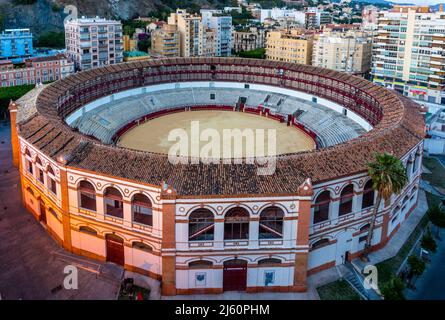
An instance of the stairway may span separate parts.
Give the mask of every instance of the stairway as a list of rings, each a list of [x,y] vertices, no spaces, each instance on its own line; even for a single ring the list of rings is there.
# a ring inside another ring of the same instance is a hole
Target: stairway
[[[364,286],[364,278],[356,269],[350,262],[346,262],[345,265],[347,267],[348,271],[344,277],[344,278],[359,294],[363,299],[368,300],[381,300],[381,298],[379,294],[374,290],[370,288],[371,289],[366,289]]]

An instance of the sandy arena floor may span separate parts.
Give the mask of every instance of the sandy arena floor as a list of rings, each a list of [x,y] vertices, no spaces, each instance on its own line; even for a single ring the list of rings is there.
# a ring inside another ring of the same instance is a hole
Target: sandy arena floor
[[[257,129],[264,129],[264,137],[258,139],[263,142],[266,155],[280,154],[310,150],[315,149],[315,143],[310,137],[300,130],[277,121],[256,115],[239,112],[223,111],[211,111],[193,111],[176,113],[163,116],[149,121],[134,128],[123,135],[118,142],[118,145],[128,148],[160,153],[169,153],[171,147],[176,144],[179,140],[168,141],[168,137],[170,132],[175,129],[184,129],[188,135],[188,145],[190,149],[191,141],[200,140],[200,150],[211,141],[220,146],[219,154],[219,158],[227,158],[231,157],[227,150],[231,150],[231,154],[234,154],[233,148],[236,143],[231,139],[224,139],[224,129],[239,129],[242,131],[246,129],[251,129],[254,134]],[[269,129],[276,129],[276,153],[268,153],[268,150],[273,150],[273,148],[268,149],[269,144],[268,135]],[[210,140],[206,141],[202,138],[202,134],[205,129],[216,129],[212,132],[218,134],[216,139],[214,135]],[[191,136],[192,121],[199,121],[199,132],[201,139],[197,138],[199,135]],[[242,156],[246,155],[246,141],[243,137]],[[254,142],[254,149],[257,153],[258,142]],[[215,156],[210,151],[207,156]],[[258,135],[254,135],[254,141],[256,141]],[[217,148],[213,148],[213,152],[218,152]],[[248,146],[252,146],[249,142]]]

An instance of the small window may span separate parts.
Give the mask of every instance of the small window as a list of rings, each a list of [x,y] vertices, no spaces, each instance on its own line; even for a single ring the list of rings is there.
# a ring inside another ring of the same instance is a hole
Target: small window
[[[82,226],[79,228],[79,232],[80,232],[96,236],[97,235],[97,231],[90,227],[86,226]]]
[[[154,251],[153,250],[153,248],[146,244],[142,242],[133,242],[132,245],[133,248],[136,249],[143,251],[150,252]]]
[[[39,183],[40,181],[43,185],[44,181],[44,174],[43,170],[42,170],[39,168],[37,168],[38,177]]]
[[[198,261],[193,261],[189,263],[189,268],[192,269],[202,269],[209,268],[213,266],[213,264],[211,261],[203,260],[196,260]]]
[[[312,249],[316,249],[324,246],[328,244],[329,244],[329,240],[325,238],[323,239],[321,239],[317,241],[312,245]]]
[[[258,265],[266,265],[277,264],[281,264],[281,260],[276,258],[265,258],[267,259],[263,259],[258,261]]]
[[[49,189],[53,194],[57,195],[57,190],[56,181],[50,177],[48,179],[48,185]]]
[[[366,241],[367,237],[367,235],[359,237],[359,243]]]
[[[27,160],[26,159],[27,166],[27,170],[32,176],[33,172],[33,165],[31,161]]]
[[[50,207],[48,211],[57,219],[58,219],[57,213],[51,208]]]
[[[317,101],[317,97],[312,97],[312,102],[317,103],[318,99]]]
[[[359,231],[362,232],[366,231],[370,228],[370,224],[369,223],[365,225],[360,228]]]
[[[244,84],[244,88],[247,89],[251,88],[250,87],[250,85],[248,84]]]
[[[216,94],[212,93],[210,95],[210,100],[215,100],[215,95]]]

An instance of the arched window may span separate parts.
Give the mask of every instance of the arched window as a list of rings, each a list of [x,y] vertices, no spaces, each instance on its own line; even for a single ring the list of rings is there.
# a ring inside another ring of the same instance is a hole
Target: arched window
[[[266,239],[283,238],[283,222],[284,214],[281,208],[273,206],[274,207],[269,207],[263,210],[260,215],[259,228],[259,239]]]
[[[107,187],[105,190],[104,194],[105,212],[106,214],[114,217],[123,218],[123,199],[121,194],[118,189],[117,189],[113,187]]]
[[[31,160],[31,155],[29,149],[26,149],[25,152],[25,156],[29,157],[29,159],[25,157],[25,165],[28,172],[32,175],[33,175],[33,164]]]
[[[188,265],[190,269],[203,269],[210,268],[214,265],[213,264],[211,261],[203,260],[197,260],[195,261],[191,261]]]
[[[314,203],[314,215],[313,222],[314,224],[319,223],[325,221],[329,219],[329,215],[330,195],[330,191],[326,190],[324,191],[318,195]]]
[[[224,229],[224,239],[228,240],[239,239],[248,239],[249,227],[249,214],[245,209],[238,207],[229,210],[225,216]]]
[[[403,200],[402,203],[402,211],[403,213],[406,209],[407,205],[407,203],[409,199],[408,195],[406,195]]]
[[[325,238],[319,240],[314,243],[313,244],[311,248],[314,249],[316,249],[326,245],[329,243],[329,239]]]
[[[368,180],[364,187],[362,202],[362,209],[364,209],[373,206],[374,204],[375,193],[372,187],[372,180]]]
[[[154,249],[150,246],[142,242],[136,241],[132,243],[132,248],[147,252],[152,252],[153,250]]]
[[[203,241],[205,240],[210,241],[214,239],[214,216],[212,212],[208,209],[200,208],[202,209],[197,209],[190,214],[189,219],[189,241]]]
[[[96,211],[96,195],[94,186],[89,182],[84,180],[79,183],[79,188],[78,188],[80,195],[80,207],[88,210],[95,211]]]
[[[150,199],[145,195],[141,193],[137,193],[139,194],[135,194],[132,200],[133,221],[137,223],[143,224],[145,225],[152,226],[153,224],[152,205]]]
[[[43,166],[41,159],[37,156],[36,159],[36,163],[41,166]]]
[[[34,196],[34,194],[33,190],[29,187],[26,189],[29,194],[33,196]]]
[[[56,195],[57,195],[57,188],[54,171],[53,170],[51,166],[49,166],[48,169],[48,187],[51,192]]]
[[[352,205],[354,193],[353,186],[354,185],[350,184],[343,189],[340,196],[340,200],[339,215],[343,215],[348,214],[352,212]]]
[[[420,152],[417,152],[415,155],[414,165],[413,168],[413,172],[414,172],[420,169],[420,162],[421,156]]]
[[[95,236],[97,235],[97,231],[90,227],[86,226],[83,226],[79,227],[79,232],[81,232],[91,235]]]
[[[366,224],[359,229],[360,233],[361,232],[367,231],[370,227],[370,224],[368,224],[370,223]]]
[[[258,261],[258,265],[265,265],[263,266],[275,264],[280,264],[283,262],[279,259],[275,258],[266,258]]]

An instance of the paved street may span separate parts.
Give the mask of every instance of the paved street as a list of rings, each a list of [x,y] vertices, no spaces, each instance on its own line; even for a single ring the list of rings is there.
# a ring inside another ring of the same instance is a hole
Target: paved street
[[[63,250],[46,232],[43,226],[38,223],[22,206],[18,172],[11,164],[10,129],[5,123],[1,121],[0,126],[0,293],[1,299],[116,299],[118,283],[115,279],[105,279],[101,273],[92,272],[96,267],[96,271],[113,268],[106,264],[102,264],[81,258],[77,259]],[[63,288],[63,281],[66,275],[63,271],[67,264],[74,264],[80,266],[88,264],[90,271],[78,267],[78,290],[67,290]]]
[[[406,290],[406,295],[407,299],[424,300],[434,300],[438,299],[445,300],[445,276],[444,272],[445,264],[445,233],[442,229],[441,234],[442,239],[439,243],[437,239],[438,248],[436,253],[431,255],[431,262],[427,264],[427,267],[424,274],[415,282],[416,290]]]

